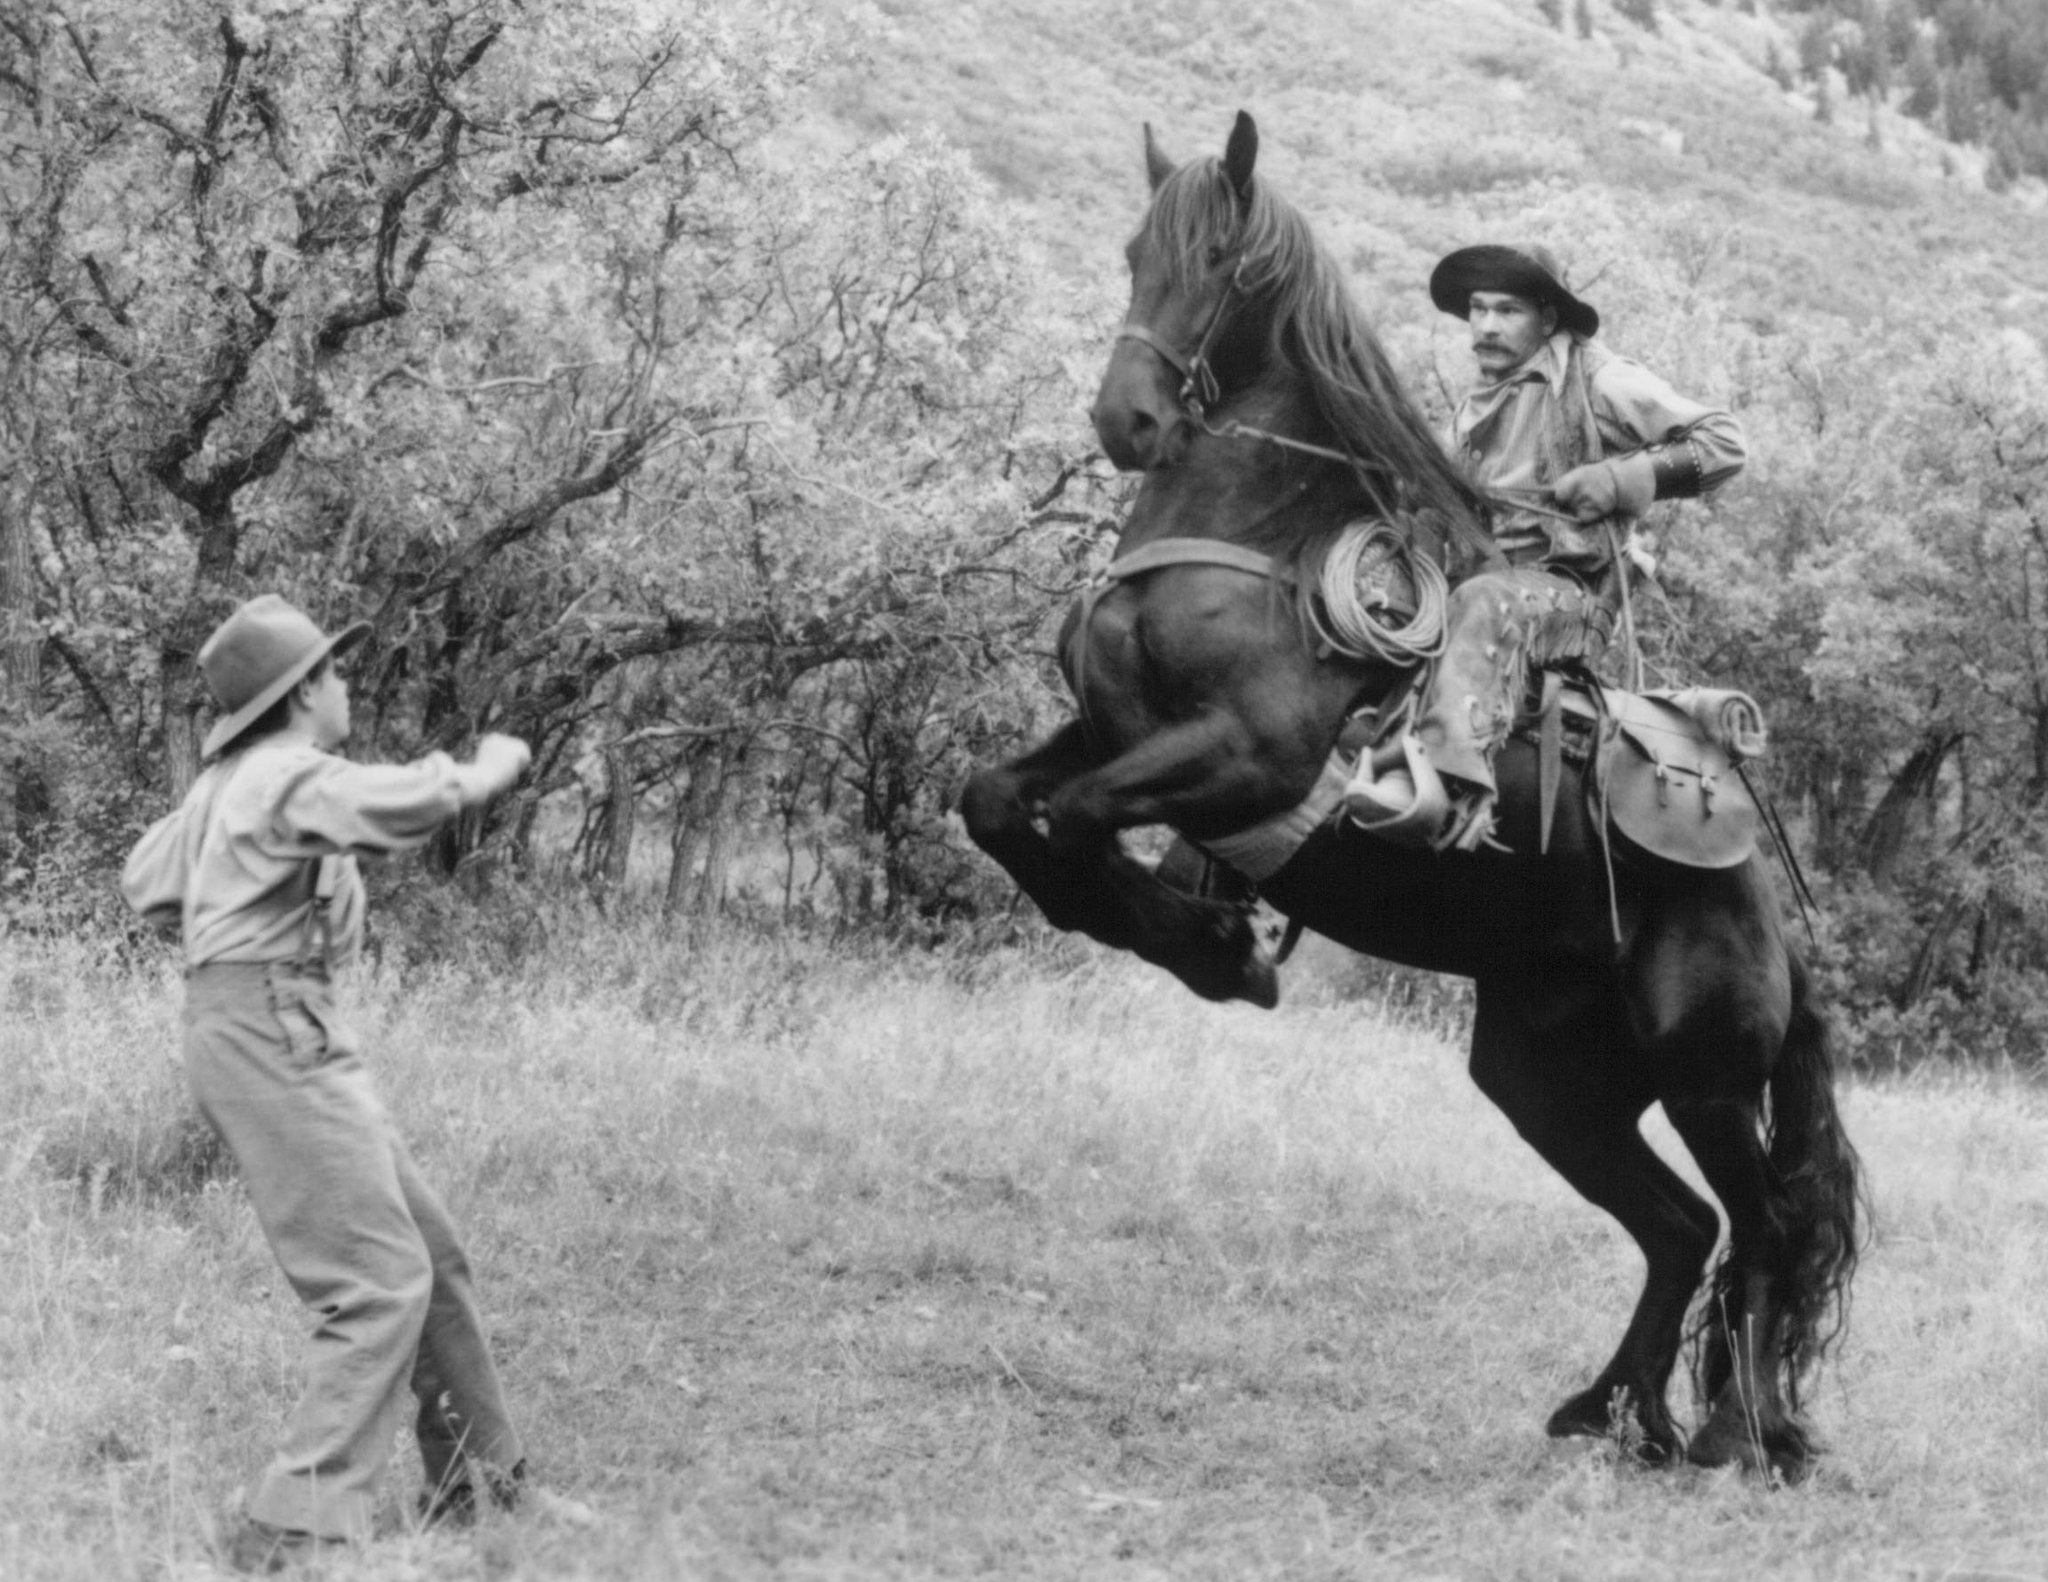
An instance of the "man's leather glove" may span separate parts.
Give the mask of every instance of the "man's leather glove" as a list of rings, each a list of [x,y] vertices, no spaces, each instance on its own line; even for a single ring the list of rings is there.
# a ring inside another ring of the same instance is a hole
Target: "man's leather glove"
[[[1592,523],[1611,516],[1636,517],[1645,512],[1657,496],[1657,484],[1652,457],[1640,452],[1629,456],[1587,464],[1565,473],[1551,488],[1552,496],[1560,508],[1572,514],[1582,523]]]

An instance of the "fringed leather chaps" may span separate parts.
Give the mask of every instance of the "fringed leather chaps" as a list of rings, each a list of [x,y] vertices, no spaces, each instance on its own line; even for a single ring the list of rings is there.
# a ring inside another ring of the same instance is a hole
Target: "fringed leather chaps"
[[[1521,710],[1531,672],[1576,661],[1592,667],[1607,647],[1613,619],[1596,595],[1570,579],[1531,567],[1475,575],[1453,590],[1447,607],[1447,646],[1421,689],[1411,729],[1432,767],[1449,781],[1456,802],[1468,800],[1462,791],[1488,803],[1495,788],[1493,761]]]

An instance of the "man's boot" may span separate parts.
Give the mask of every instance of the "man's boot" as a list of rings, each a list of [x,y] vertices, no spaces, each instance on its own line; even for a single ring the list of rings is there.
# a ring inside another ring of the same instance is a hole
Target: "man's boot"
[[[1345,805],[1353,821],[1369,833],[1393,843],[1420,848],[1437,847],[1454,811],[1448,792],[1414,736],[1407,731],[1360,754],[1358,770],[1344,792]]]

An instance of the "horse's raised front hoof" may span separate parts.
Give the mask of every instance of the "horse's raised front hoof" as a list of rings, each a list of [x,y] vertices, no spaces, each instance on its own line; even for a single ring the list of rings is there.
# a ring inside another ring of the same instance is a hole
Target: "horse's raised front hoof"
[[[1245,965],[1242,985],[1236,995],[1261,1009],[1270,1010],[1276,1008],[1280,1000],[1279,976],[1273,961],[1264,951],[1258,951]]]
[[[1245,955],[1232,959],[1183,963],[1172,968],[1185,985],[1203,998],[1218,1002],[1244,1000],[1262,1009],[1274,1009],[1279,1001],[1279,977],[1272,959],[1261,950],[1254,949]]]
[[[1190,901],[1185,904],[1197,911],[1193,928],[1176,936],[1173,949],[1145,955],[1164,966],[1200,997],[1219,1002],[1243,1000],[1263,1009],[1273,1009],[1279,1002],[1279,977],[1273,957],[1261,944],[1247,909],[1204,901]]]
[[[1595,1386],[1570,1398],[1552,1414],[1545,1427],[1551,1438],[1586,1437],[1612,1441],[1626,1455],[1649,1466],[1670,1466],[1680,1459],[1680,1444],[1676,1430],[1665,1413],[1650,1414],[1649,1422],[1638,1405],[1617,1409],[1615,1388]]]
[[[1815,1453],[1806,1433],[1795,1424],[1787,1423],[1760,1430],[1749,1422],[1739,1409],[1717,1409],[1690,1441],[1686,1458],[1695,1465],[1706,1467],[1737,1466],[1747,1473],[1776,1478],[1787,1484],[1798,1483],[1811,1472]]]

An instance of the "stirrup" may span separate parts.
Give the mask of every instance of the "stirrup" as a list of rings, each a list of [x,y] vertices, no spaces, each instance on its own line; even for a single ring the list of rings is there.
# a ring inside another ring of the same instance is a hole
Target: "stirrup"
[[[1344,791],[1344,802],[1351,819],[1368,833],[1396,844],[1425,850],[1438,846],[1452,810],[1443,782],[1410,733],[1399,738],[1406,769],[1395,769],[1382,776],[1374,776],[1371,752],[1361,753],[1357,772]]]

